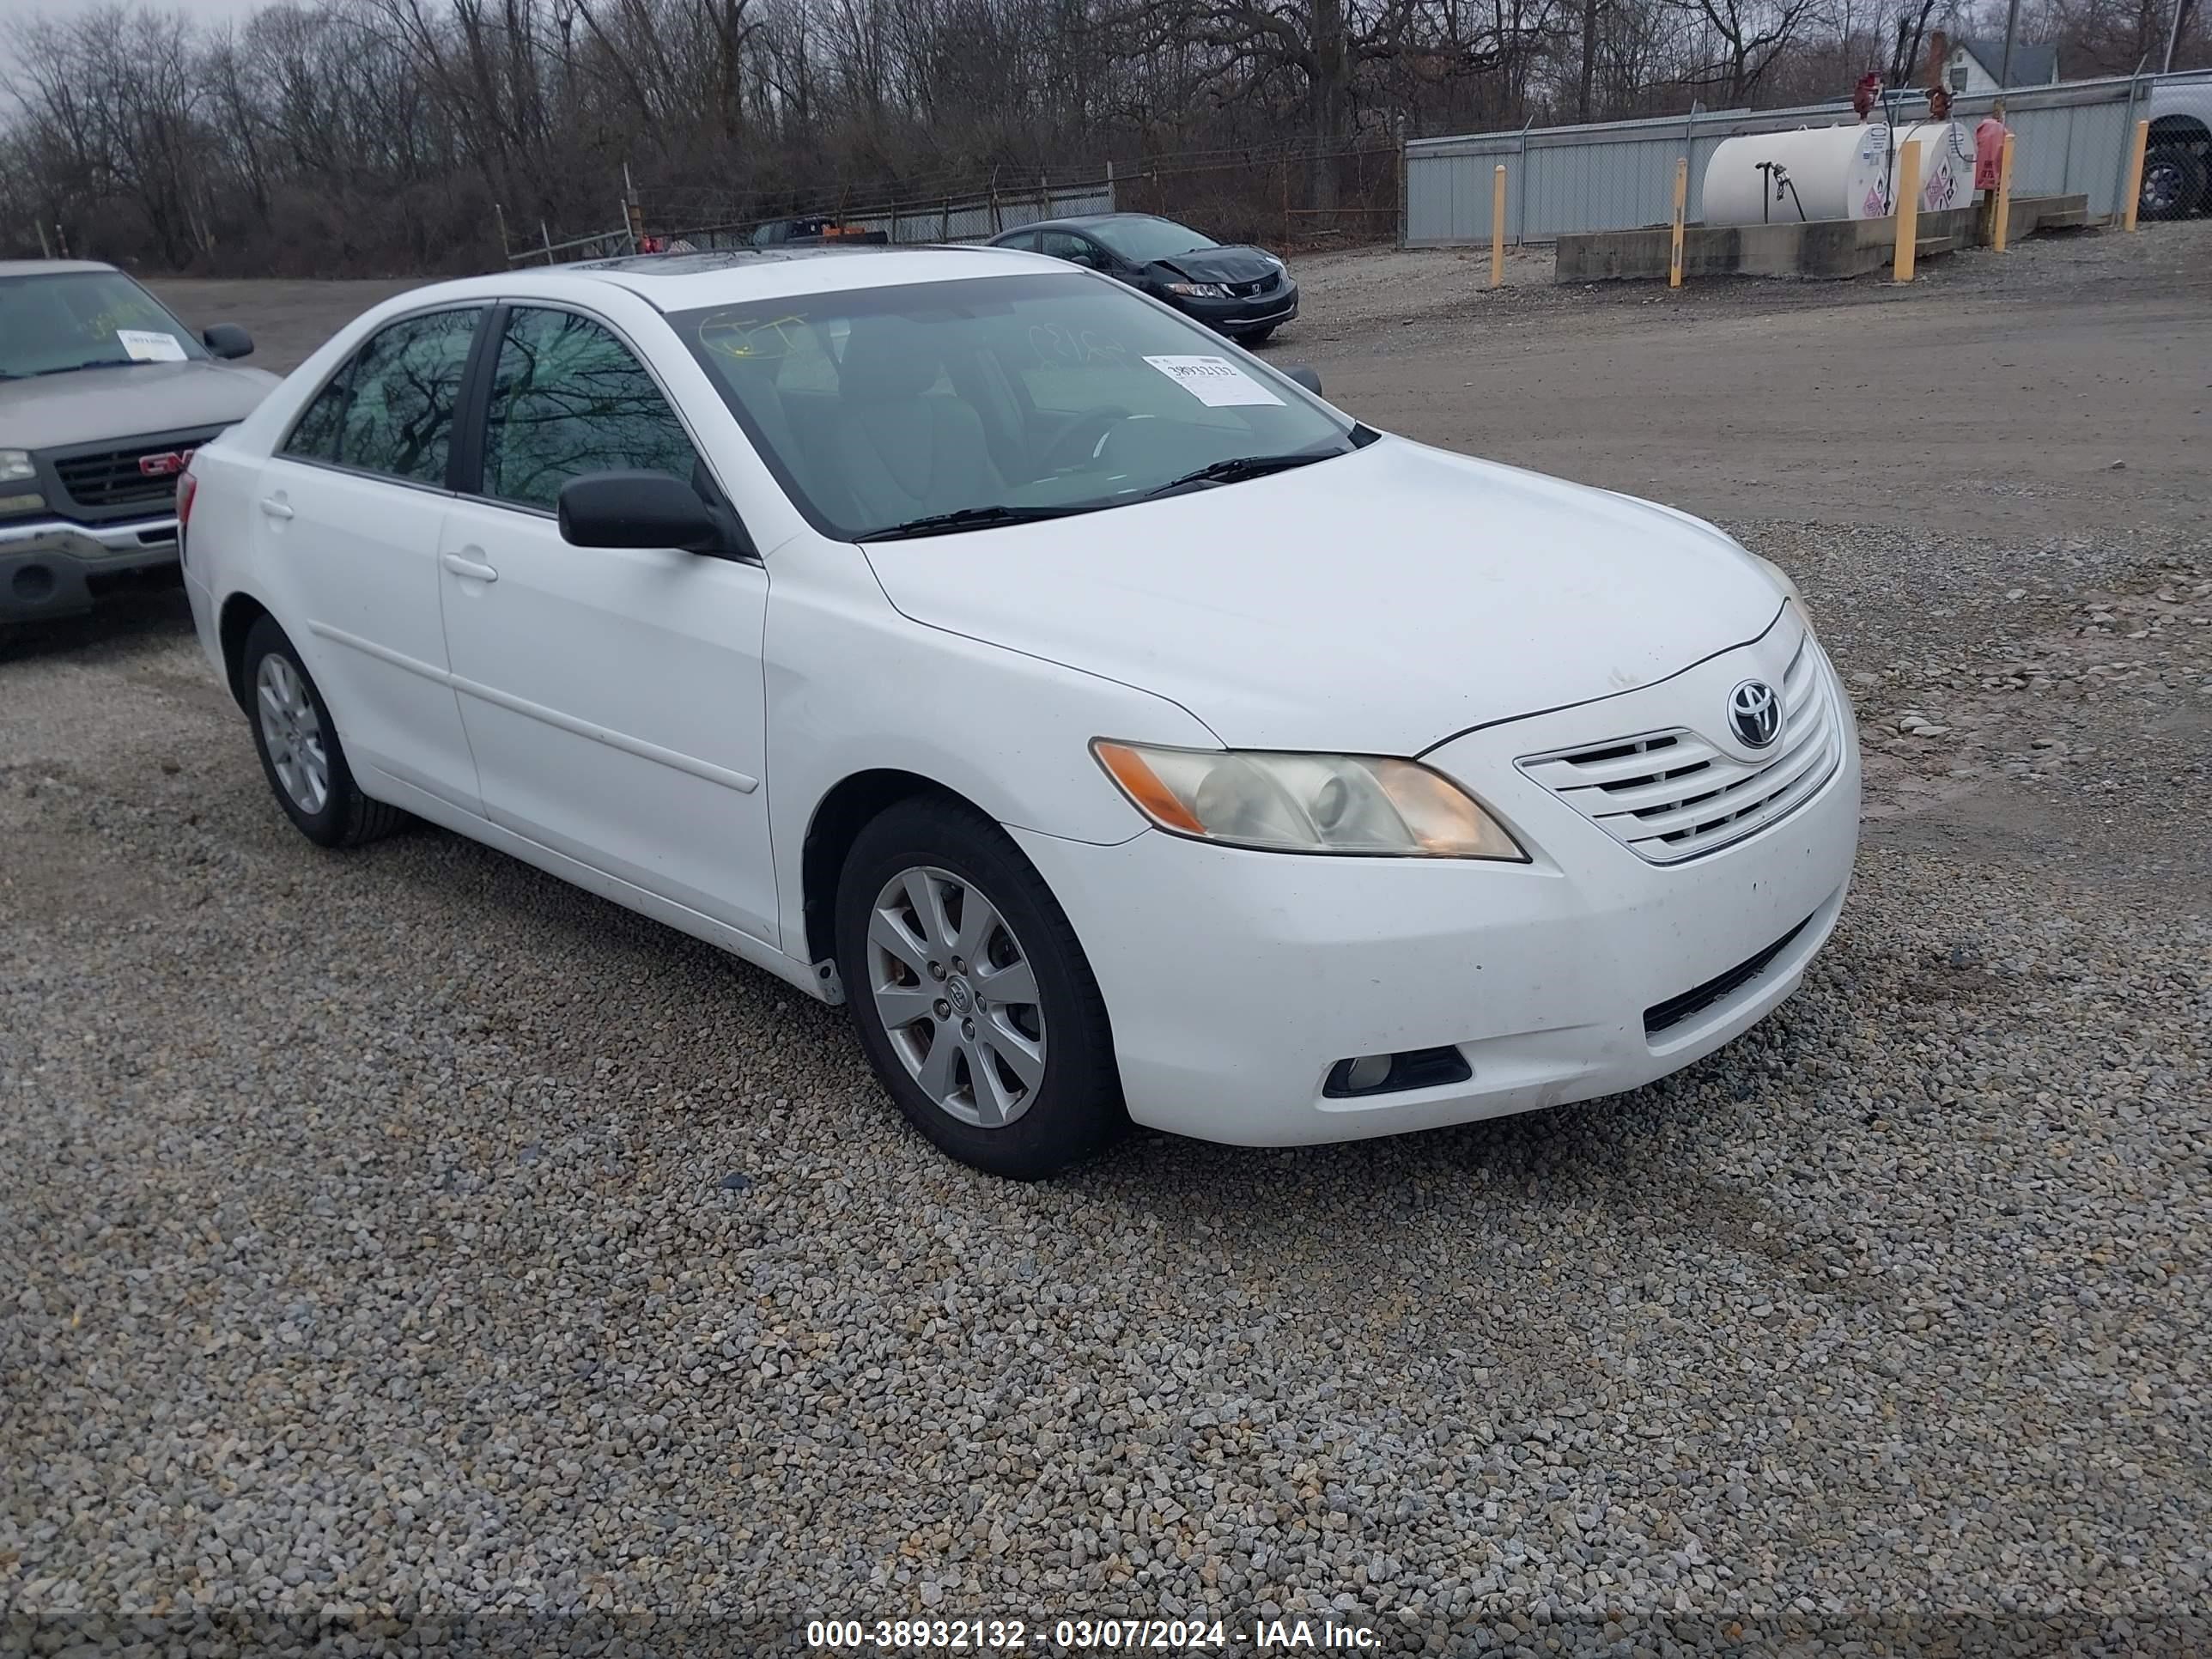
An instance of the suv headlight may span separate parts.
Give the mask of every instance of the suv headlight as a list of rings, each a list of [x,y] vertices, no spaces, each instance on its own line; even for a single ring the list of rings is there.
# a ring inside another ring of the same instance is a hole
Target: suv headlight
[[[1225,298],[1230,295],[1226,285],[1215,283],[1167,283],[1166,287],[1170,293],[1185,297]]]
[[[1261,850],[1458,858],[1528,862],[1527,853],[1480,803],[1445,776],[1416,762],[1391,757],[1260,751],[1201,750],[1131,744],[1098,738],[1091,745],[1102,767],[1151,822],[1172,833]]]
[[[29,453],[24,450],[0,448],[0,484],[35,478],[36,471]]]

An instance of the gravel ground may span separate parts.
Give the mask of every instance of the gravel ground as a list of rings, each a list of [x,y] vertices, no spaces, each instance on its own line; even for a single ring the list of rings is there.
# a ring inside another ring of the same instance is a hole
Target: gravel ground
[[[2117,531],[2055,489],[2036,536],[1732,515],[1732,528],[1798,572],[1859,707],[1870,766],[1868,838],[1840,932],[1795,1000],[1730,1049],[1632,1097],[1413,1139],[1273,1153],[1146,1139],[1062,1182],[1013,1188],[951,1166],[900,1127],[835,1015],[713,951],[461,840],[423,829],[352,855],[319,853],[283,822],[169,594],[149,595],[0,658],[0,1157],[15,1173],[0,1217],[0,1649],[113,1650],[193,1626],[259,1652],[297,1644],[319,1619],[364,1635],[474,1618],[485,1646],[786,1652],[807,1619],[1218,1617],[1236,1652],[1258,1619],[1331,1616],[1402,1652],[2204,1652],[2212,1560],[2212,541],[2184,514]]]

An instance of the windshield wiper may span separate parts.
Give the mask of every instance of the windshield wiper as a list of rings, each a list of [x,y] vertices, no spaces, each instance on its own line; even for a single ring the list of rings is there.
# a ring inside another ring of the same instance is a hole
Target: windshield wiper
[[[861,543],[915,538],[1053,519],[1095,510],[1089,505],[1019,507],[1002,504],[969,507],[921,517],[862,534],[854,539]]]
[[[101,368],[130,366],[146,360],[127,358],[119,360],[112,359],[93,360],[33,371],[34,377]]]
[[[1335,457],[1347,452],[1334,450],[1323,453],[1302,453],[1270,456],[1240,457],[1219,460],[1194,470],[1145,493],[1145,500],[1209,483],[1226,483],[1245,481]]]

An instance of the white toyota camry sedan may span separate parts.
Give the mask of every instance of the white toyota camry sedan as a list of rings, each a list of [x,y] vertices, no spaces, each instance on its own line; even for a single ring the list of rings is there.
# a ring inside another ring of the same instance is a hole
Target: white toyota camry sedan
[[[200,639],[246,718],[278,806],[323,846],[362,842],[413,815],[477,839],[848,1006],[868,1060],[908,1120],[952,1156],[1008,1176],[1042,1176],[1101,1146],[1127,1121],[1249,1146],[1329,1141],[1449,1124],[1618,1092],[1674,1071],[1740,1034],[1789,995],[1837,922],[1855,856],[1861,781],[1852,713],[1790,579],[1717,530],[1668,508],[1432,449],[1370,429],[1323,401],[1310,374],[1279,372],[1121,284],[1041,256],[979,249],[867,250],[661,255],[441,283],[386,301],[334,337],[241,423],[199,451],[179,491],[185,571]]]

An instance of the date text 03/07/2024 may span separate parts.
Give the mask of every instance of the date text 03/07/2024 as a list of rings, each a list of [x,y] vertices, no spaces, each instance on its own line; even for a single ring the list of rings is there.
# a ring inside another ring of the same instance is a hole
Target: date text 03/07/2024
[[[1077,1654],[1160,1651],[1182,1653],[1206,1649],[1253,1651],[1366,1651],[1380,1645],[1375,1632],[1328,1620],[1277,1619],[1233,1630],[1219,1620],[1060,1620],[1048,1626],[1013,1620],[902,1619],[888,1620],[834,1620],[809,1621],[805,1637],[809,1649],[838,1651],[901,1652],[927,1651],[1015,1652],[1037,1649]]]

